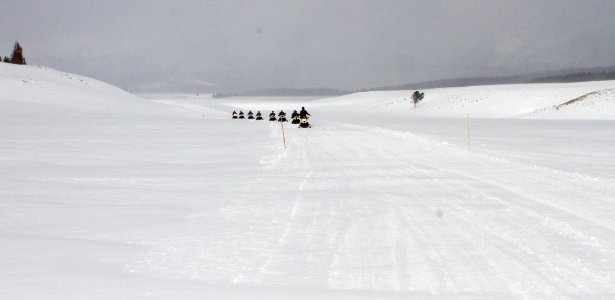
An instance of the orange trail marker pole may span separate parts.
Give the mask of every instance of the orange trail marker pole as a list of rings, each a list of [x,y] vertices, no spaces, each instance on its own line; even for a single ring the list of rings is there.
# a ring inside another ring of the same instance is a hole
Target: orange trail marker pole
[[[467,113],[467,149],[470,150],[470,115],[471,114]]]
[[[282,130],[283,142],[285,150],[287,148],[286,145],[285,135],[283,123],[285,122],[280,122],[281,124]]]

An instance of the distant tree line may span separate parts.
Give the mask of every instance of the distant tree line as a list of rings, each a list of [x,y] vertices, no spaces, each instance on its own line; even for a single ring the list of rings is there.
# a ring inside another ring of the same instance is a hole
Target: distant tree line
[[[547,76],[533,79],[528,82],[530,83],[562,83],[577,82],[592,81],[611,80],[615,80],[615,70],[611,71],[594,71],[578,72],[558,75],[552,76]]]
[[[358,90],[353,92],[377,91],[398,90],[405,90],[428,89],[448,87],[460,87],[482,85],[517,84],[530,83],[564,83],[609,80],[615,80],[615,66],[606,67],[570,70],[552,71],[546,72],[522,74],[513,76],[493,77],[479,77],[457,78],[428,81],[391,86],[376,87],[372,88]]]
[[[303,89],[297,88],[277,88],[275,89],[271,89],[255,90],[240,92],[230,92],[226,93],[222,92],[216,93],[213,94],[213,98],[223,98],[244,96],[245,97],[260,97],[265,96],[284,97],[299,96],[316,97],[339,96],[351,93],[351,91],[339,90],[335,89],[323,88],[307,88]]]
[[[4,59],[1,59],[2,57],[0,54],[0,58],[2,62],[15,64],[26,65],[26,61],[24,56],[23,55],[23,50],[19,43],[15,42],[14,48],[10,58],[4,55]]]

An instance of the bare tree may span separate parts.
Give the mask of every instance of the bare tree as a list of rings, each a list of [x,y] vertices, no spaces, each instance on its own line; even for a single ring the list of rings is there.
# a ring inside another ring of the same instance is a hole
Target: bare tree
[[[412,99],[414,106],[415,109],[418,102],[419,103],[424,97],[424,93],[417,91],[415,91],[412,95]]]

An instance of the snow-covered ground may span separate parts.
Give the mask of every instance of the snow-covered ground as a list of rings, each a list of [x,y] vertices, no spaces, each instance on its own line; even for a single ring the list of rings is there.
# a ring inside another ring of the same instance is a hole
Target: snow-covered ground
[[[327,99],[216,99],[191,95],[148,95],[147,101],[92,79],[41,68],[0,64],[0,299],[492,299],[614,299],[615,293],[615,120],[614,82],[476,87],[426,90],[423,102],[413,109],[407,91],[362,93]],[[231,110],[291,111],[303,105],[311,112],[313,129],[300,129],[285,123],[286,149],[283,145],[280,123],[230,119]],[[466,114],[470,113],[470,143],[468,147]]]

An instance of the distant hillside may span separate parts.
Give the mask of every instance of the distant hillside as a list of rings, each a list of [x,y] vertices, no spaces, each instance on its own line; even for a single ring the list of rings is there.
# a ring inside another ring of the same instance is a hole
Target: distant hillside
[[[304,89],[284,88],[279,88],[275,89],[271,89],[257,90],[235,93],[217,93],[213,94],[214,99],[215,98],[238,97],[242,96],[247,97],[262,97],[266,96],[279,97],[301,96],[308,97],[312,96],[315,97],[321,97],[338,96],[346,94],[351,93],[350,91],[339,90],[335,89],[323,88],[308,88]]]
[[[531,73],[512,76],[494,77],[479,77],[459,78],[436,80],[390,86],[378,87],[361,90],[362,91],[378,91],[401,90],[414,90],[438,88],[449,87],[461,87],[483,85],[518,84],[523,83],[559,83],[582,82],[594,81],[615,80],[615,67],[606,67],[604,68],[594,68],[553,71],[537,73]]]
[[[530,83],[564,83],[577,82],[594,81],[615,80],[615,70],[611,71],[584,72],[571,73],[552,76],[547,76],[533,79],[528,82]]]
[[[375,87],[355,90],[348,90],[325,88],[307,88],[303,89],[295,88],[280,88],[266,89],[238,92],[225,92],[212,94],[214,98],[239,97],[263,97],[267,96],[278,97],[303,96],[306,97],[328,97],[339,96],[358,92],[379,91],[410,90],[417,90],[450,87],[460,87],[511,84],[538,83],[561,83],[615,80],[615,66],[611,67],[593,68],[553,71],[496,77],[476,77],[454,78],[427,81],[397,85]]]
[[[594,81],[590,82],[492,85],[424,89],[425,98],[414,108],[410,100],[409,90],[379,91],[364,92],[318,100],[326,109],[336,108],[344,110],[352,107],[353,114],[358,118],[384,118],[389,115],[396,115],[408,117],[464,118],[469,114],[473,118],[509,118],[544,119],[615,120],[615,81]],[[316,107],[313,102],[311,106],[315,111]]]
[[[482,85],[512,84],[517,83],[525,83],[533,78],[529,75],[518,75],[520,76],[498,77],[482,77],[460,78],[447,79],[428,81],[399,85],[379,87],[362,90],[363,91],[378,91],[401,90],[412,90],[427,89],[447,87],[460,87]]]

